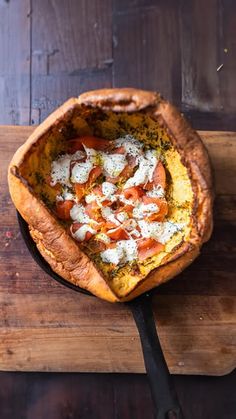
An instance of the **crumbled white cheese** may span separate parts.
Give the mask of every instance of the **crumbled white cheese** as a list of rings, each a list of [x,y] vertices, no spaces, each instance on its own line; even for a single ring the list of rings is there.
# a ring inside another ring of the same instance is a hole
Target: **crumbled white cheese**
[[[123,258],[123,263],[125,263],[137,259],[138,254],[137,251],[137,246],[136,242],[132,239],[128,240],[117,241],[117,248],[121,248],[122,249],[124,253]]]
[[[103,262],[110,263],[121,266],[128,262],[130,262],[134,260],[138,257],[137,245],[135,241],[136,240],[131,239],[129,240],[123,240],[119,241],[116,243],[116,247],[111,249],[108,249],[100,253]]]
[[[125,189],[134,186],[136,186],[147,183],[148,181],[152,181],[154,171],[158,162],[158,161],[155,150],[147,150],[144,156],[140,156],[138,160],[139,160],[139,166],[135,173],[134,172],[134,176],[127,180],[127,181],[124,186]]]
[[[80,227],[76,231],[75,233],[72,233],[72,235],[76,240],[81,241],[85,240],[86,234],[88,232],[89,232],[94,235],[95,233],[96,235],[96,230],[95,230],[90,226],[87,224],[85,224]]]
[[[104,194],[107,198],[108,197],[112,195],[117,191],[117,187],[113,184],[109,182],[103,182],[102,185],[102,190],[103,196]]]
[[[129,205],[134,206],[134,201],[130,199],[125,198],[123,194],[120,194],[119,197],[119,201],[125,204],[125,205]]]
[[[181,229],[185,226],[183,224],[179,224],[170,222],[169,221],[165,222],[150,222],[150,223],[143,220],[142,220],[138,222],[141,232],[142,237],[147,238],[152,238],[163,244],[164,244],[171,239],[170,238],[177,232],[182,230]]]
[[[62,196],[63,199],[66,200],[75,200],[75,195],[70,192],[66,191],[63,191]]]
[[[133,210],[133,217],[139,219],[141,219],[147,217],[152,214],[155,213],[159,212],[159,208],[157,204],[153,203],[147,204],[139,203]]]
[[[149,197],[157,198],[161,198],[165,196],[165,194],[164,190],[161,185],[156,185],[158,186],[154,186],[152,190],[148,191],[146,195]]]
[[[141,233],[136,229],[134,229],[129,233],[132,237],[133,236],[137,238],[140,238],[141,237]]]
[[[58,183],[69,186],[71,185],[69,180],[70,176],[70,168],[71,158],[69,155],[65,154],[57,159],[57,160],[53,161],[51,167],[51,186],[55,186]]]
[[[72,171],[71,180],[72,182],[82,184],[88,181],[89,175],[91,171],[93,168],[93,164],[88,159],[86,162],[76,163],[73,168]]]
[[[101,197],[94,194],[90,194],[86,196],[85,197],[85,201],[88,205],[89,204],[93,202],[97,202],[95,203],[99,206],[98,207],[102,208],[103,206],[102,202],[103,202],[104,199]]]
[[[126,154],[127,154],[134,157],[140,156],[141,153],[143,148],[143,144],[139,141],[134,138],[133,136],[128,134],[115,140],[115,143],[117,147],[123,146],[125,150]]]
[[[102,164],[105,171],[110,177],[114,178],[120,175],[120,174],[124,169],[127,164],[127,159],[126,161],[125,155],[119,154],[110,154],[110,155],[103,153],[102,156]]]
[[[149,169],[148,177],[148,181],[151,182],[153,179],[153,175],[156,167],[158,163],[157,153],[156,150],[149,150],[145,152],[145,157],[147,161],[147,165]]]
[[[102,217],[106,220],[111,222],[115,224],[116,225],[120,225],[120,223],[115,217],[114,213],[110,207],[102,207],[101,210]]]
[[[131,218],[126,222],[125,229],[128,231],[130,231],[134,229],[135,227],[136,229],[137,224],[136,220],[135,220]]]
[[[57,182],[63,185],[71,186],[70,179],[70,165],[72,161],[82,160],[80,159],[84,158],[84,152],[80,151],[78,151],[73,154],[65,154],[59,157],[54,161],[52,162],[51,169],[51,186],[55,186]]]
[[[69,200],[76,201],[76,199],[75,195],[70,192],[67,187],[64,187],[63,191],[62,191],[61,195],[57,195],[56,197],[56,201],[64,201]]]
[[[96,195],[92,193],[85,196],[85,201],[88,205],[89,204],[95,201],[97,203],[99,202],[99,198],[101,198]]]
[[[122,223],[127,220],[129,219],[129,218],[128,214],[124,211],[120,212],[119,212],[116,217],[118,220],[119,221]]]
[[[102,192],[104,196],[103,201],[107,199],[108,200],[112,202],[113,202],[117,201],[117,197],[118,196],[114,195],[117,190],[117,187],[113,184],[109,182],[103,182],[102,185]]]
[[[98,153],[95,149],[86,147],[83,143],[83,146],[85,150],[87,157],[90,162],[95,164],[97,160],[98,155],[99,157],[99,151]]]
[[[100,255],[103,262],[107,263],[111,263],[115,265],[118,265],[122,259],[123,254],[123,250],[120,248],[112,248],[101,252]]]
[[[71,208],[70,212],[70,215],[72,219],[72,220],[76,221],[80,223],[88,223],[92,221],[89,216],[85,213],[85,209],[83,205],[81,204],[76,204]]]

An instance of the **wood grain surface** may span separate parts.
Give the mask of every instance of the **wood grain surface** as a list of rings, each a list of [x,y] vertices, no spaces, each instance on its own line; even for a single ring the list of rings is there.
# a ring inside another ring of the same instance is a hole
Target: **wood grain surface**
[[[2,203],[0,213],[1,238],[0,307],[0,370],[35,371],[85,371],[108,372],[144,372],[144,368],[138,334],[128,307],[120,304],[113,305],[75,292],[60,285],[47,276],[32,260],[20,235],[14,208],[9,197],[6,179],[7,166],[13,153],[32,131],[33,127],[0,127],[1,191]],[[236,286],[234,273],[236,258],[235,234],[236,230],[235,196],[236,186],[236,133],[224,132],[199,132],[211,155],[215,176],[216,195],[215,214],[215,226],[212,238],[203,248],[201,256],[177,278],[162,286],[154,299],[153,305],[162,345],[171,372],[181,374],[200,374],[221,375],[232,371],[236,364]]]
[[[0,0],[0,124],[38,124],[54,109],[69,97],[78,95],[84,91],[101,87],[119,87],[130,86],[139,88],[157,90],[187,113],[196,128],[236,130],[236,93],[235,74],[236,68],[235,37],[236,17],[234,0],[192,0],[188,1],[180,0],[59,0]],[[205,18],[201,18],[203,9]]]

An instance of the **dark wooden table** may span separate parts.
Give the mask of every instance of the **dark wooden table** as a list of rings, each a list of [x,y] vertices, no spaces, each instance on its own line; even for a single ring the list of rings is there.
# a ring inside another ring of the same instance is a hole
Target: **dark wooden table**
[[[180,107],[197,129],[236,130],[236,4],[234,0],[53,0],[0,0],[0,124],[37,124],[66,99],[89,89],[114,86],[131,86],[161,91],[164,96]],[[91,419],[152,419],[152,405],[146,375],[90,374],[4,373],[0,374],[0,419],[64,419],[68,418]],[[234,419],[236,415],[236,371],[225,377],[174,376],[176,387],[187,419]]]

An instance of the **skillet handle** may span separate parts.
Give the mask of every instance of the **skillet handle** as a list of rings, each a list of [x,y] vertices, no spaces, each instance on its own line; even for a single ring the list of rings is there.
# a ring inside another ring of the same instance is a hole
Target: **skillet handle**
[[[151,297],[146,294],[128,303],[131,308],[139,333],[141,341],[145,365],[148,377],[155,409],[155,419],[184,419],[174,387],[173,382],[166,363],[161,347],[157,333],[152,309],[151,304]]]

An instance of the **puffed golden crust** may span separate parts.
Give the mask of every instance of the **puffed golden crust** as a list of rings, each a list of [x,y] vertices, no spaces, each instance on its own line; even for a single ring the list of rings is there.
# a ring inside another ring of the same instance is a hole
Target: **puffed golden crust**
[[[122,301],[128,301],[172,278],[178,274],[198,256],[201,245],[210,238],[212,227],[212,210],[213,196],[211,170],[207,152],[197,133],[192,129],[184,118],[175,107],[166,101],[157,93],[128,88],[122,89],[105,89],[88,92],[81,95],[78,99],[74,98],[70,99],[45,120],[33,133],[25,143],[16,152],[9,166],[8,180],[11,197],[18,211],[29,225],[31,234],[40,252],[50,265],[54,271],[70,282],[87,290],[99,297],[111,302]],[[190,235],[189,243],[183,243],[174,253],[167,263],[155,269],[145,278],[128,294],[122,298],[117,297],[102,274],[90,259],[83,252],[74,240],[64,229],[42,201],[38,198],[19,174],[19,168],[31,147],[54,125],[67,118],[69,113],[77,106],[82,104],[116,112],[131,112],[145,110],[157,119],[159,123],[164,126],[179,152],[184,163],[188,170],[195,196],[195,201],[193,217],[195,222]]]

